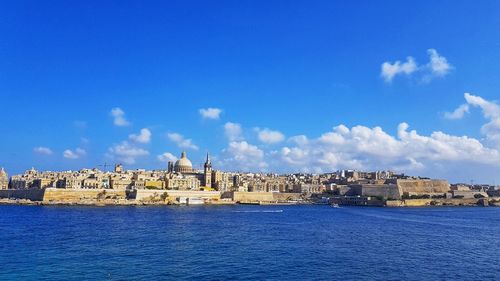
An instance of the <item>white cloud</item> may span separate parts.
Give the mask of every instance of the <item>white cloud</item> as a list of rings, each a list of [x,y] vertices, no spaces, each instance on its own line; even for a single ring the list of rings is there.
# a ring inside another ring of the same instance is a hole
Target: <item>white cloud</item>
[[[63,157],[67,159],[77,159],[81,156],[78,155],[74,152],[68,149],[63,152]]]
[[[469,105],[467,104],[463,104],[457,108],[452,112],[447,112],[444,114],[444,118],[453,120],[462,119],[466,113],[469,113]]]
[[[399,60],[393,63],[389,62],[384,62],[381,66],[381,77],[388,83],[392,82],[395,77],[399,75],[405,75],[408,77],[418,74],[417,78],[423,82],[428,82],[437,77],[445,77],[454,67],[449,63],[445,57],[440,55],[437,50],[432,48],[427,50],[429,57],[429,62],[424,65],[418,65],[413,57],[407,57],[407,61],[403,63]]]
[[[220,118],[220,113],[221,115],[222,110],[218,108],[208,108],[204,109],[200,109],[199,112],[203,119],[211,119],[216,120]]]
[[[486,147],[478,140],[464,136],[454,136],[439,132],[434,132],[429,136],[423,136],[414,131],[408,131],[408,124],[402,122],[398,128],[398,137],[393,137],[385,132],[379,127],[370,128],[363,126],[356,126],[349,129],[343,125],[337,126],[330,132],[325,133],[318,138],[306,141],[296,142],[294,146],[282,148],[277,154],[281,161],[275,164],[280,165],[284,163],[291,170],[299,170],[311,172],[325,172],[340,169],[359,169],[364,170],[393,169],[398,171],[415,172],[430,171],[436,164],[445,163],[463,163],[465,168],[466,163],[479,163],[489,165],[499,165],[500,155],[498,151]]]
[[[227,138],[231,141],[236,141],[243,140],[242,134],[242,130],[241,125],[237,123],[227,122],[224,126],[225,134]]]
[[[500,107],[497,103],[486,100],[479,96],[476,96],[465,92],[464,97],[469,105],[475,107],[479,107],[482,111],[484,118],[488,120],[489,122],[483,125],[481,129],[481,133],[486,136],[487,142],[498,149],[500,149]]]
[[[448,62],[446,58],[438,54],[438,52],[434,49],[428,49],[428,53],[430,57],[430,61],[428,65],[431,70],[433,74],[439,77],[444,76],[448,74],[452,68],[452,67]]]
[[[168,162],[173,162],[177,161],[178,158],[171,153],[167,152],[166,152],[162,154],[157,156],[157,159],[161,162],[167,163]]]
[[[220,164],[228,169],[233,171],[237,170],[242,171],[261,171],[265,169],[268,165],[264,160],[264,152],[256,146],[250,144],[245,141],[233,141],[229,143],[227,148],[222,151],[223,159]]]
[[[71,159],[73,160],[81,158],[81,157],[86,155],[86,151],[84,149],[80,148],[76,148],[74,151],[69,149],[65,150],[63,153],[63,157],[67,159]]]
[[[117,107],[111,110],[110,114],[114,119],[114,125],[122,127],[125,126],[130,126],[131,124],[125,117],[125,113],[121,108]]]
[[[381,75],[387,83],[388,82],[392,82],[393,79],[396,75],[401,74],[410,75],[414,72],[418,70],[418,66],[413,57],[407,57],[407,61],[403,63],[400,62],[402,61],[397,61],[393,63],[388,62],[384,62],[381,67]]]
[[[253,158],[258,160],[246,166],[259,169],[258,163],[266,163],[265,168],[271,171],[286,172],[327,172],[343,169],[371,170],[390,169],[411,174],[463,180],[468,181],[481,175],[490,179],[496,177],[496,172],[500,167],[500,104],[466,93],[465,97],[466,103],[453,112],[448,114],[448,118],[460,118],[474,107],[480,108],[487,122],[482,126],[481,133],[486,137],[480,140],[472,137],[451,135],[440,131],[435,131],[427,135],[420,134],[414,130],[409,130],[409,125],[403,121],[398,127],[397,134],[393,136],[385,131],[380,127],[355,126],[350,128],[344,125],[340,125],[316,138],[310,138],[304,135],[295,136],[288,139],[285,145],[271,151],[262,150],[254,146],[255,150],[262,151]],[[233,143],[229,148],[225,149],[222,155],[229,158],[230,167],[237,164],[235,159],[244,159],[248,162],[248,158],[232,156],[241,150]]]
[[[309,140],[306,135],[297,135],[299,136],[294,136],[288,139],[289,142],[299,145],[304,145],[308,144]]]
[[[151,139],[152,134],[150,130],[146,128],[142,128],[139,135],[133,134],[129,135],[129,139],[137,143],[147,144],[148,143],[152,140]]]
[[[185,139],[181,134],[177,133],[168,133],[167,136],[169,140],[173,142],[180,148],[190,149],[197,150],[199,149],[198,146],[193,143],[191,139]]]
[[[46,147],[41,147],[41,146],[39,147],[35,147],[33,150],[35,153],[43,155],[52,155],[53,153],[53,152],[50,148]]]
[[[335,171],[339,169],[353,169],[369,171],[389,169],[410,174],[442,178],[468,180],[475,177],[480,173],[493,172],[500,169],[500,148],[484,145],[480,140],[466,136],[456,136],[439,131],[435,131],[428,135],[423,135],[414,130],[409,130],[409,125],[403,122],[399,124],[397,134],[393,136],[385,131],[380,127],[355,126],[350,128],[344,125],[339,125],[315,138],[310,138],[305,135],[291,136],[283,146],[269,150],[264,147],[260,148],[245,141],[229,141],[227,148],[223,149],[217,163],[222,169],[237,171],[310,172],[317,173]],[[498,105],[478,97],[466,94],[469,106],[477,106],[483,108],[485,116],[493,121],[483,126],[483,131],[491,141],[498,139],[500,145],[500,120],[500,109]]]
[[[108,153],[106,155],[111,158],[118,160],[125,164],[131,165],[136,163],[137,158],[147,156],[149,155],[149,151],[142,148],[136,146],[126,141],[124,141],[121,143],[113,146],[108,149]]]
[[[282,142],[285,138],[284,134],[279,131],[276,131],[268,129],[267,128],[263,129],[256,128],[258,139],[262,142],[268,144],[273,144],[277,143]]]

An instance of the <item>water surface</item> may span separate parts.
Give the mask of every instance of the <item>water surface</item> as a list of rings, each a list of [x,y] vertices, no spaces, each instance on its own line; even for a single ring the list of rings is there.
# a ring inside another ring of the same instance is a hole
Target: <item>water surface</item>
[[[43,206],[0,206],[0,280],[178,280],[182,279],[225,280],[500,280],[500,208],[343,208],[337,209],[326,206],[236,206],[184,207],[65,207]]]

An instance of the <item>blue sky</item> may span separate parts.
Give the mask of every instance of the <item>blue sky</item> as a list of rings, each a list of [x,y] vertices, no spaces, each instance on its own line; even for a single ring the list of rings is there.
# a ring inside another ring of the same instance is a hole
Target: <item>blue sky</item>
[[[45,170],[74,169],[124,161],[129,168],[161,168],[166,165],[159,160],[171,159],[185,149],[194,163],[200,164],[206,151],[212,152],[217,167],[227,170],[324,172],[343,168],[374,169],[392,169],[409,173],[449,179],[453,181],[500,182],[500,112],[496,111],[500,82],[500,3],[496,1],[385,1],[381,4],[370,1],[159,1],[84,1],[71,3],[63,1],[5,1],[0,4],[0,130],[0,164],[10,173],[19,173],[32,166]],[[127,124],[116,125],[111,110],[120,108]],[[202,117],[199,109],[220,108],[219,116]],[[463,104],[464,110],[448,115]],[[141,129],[149,131],[138,139]]]

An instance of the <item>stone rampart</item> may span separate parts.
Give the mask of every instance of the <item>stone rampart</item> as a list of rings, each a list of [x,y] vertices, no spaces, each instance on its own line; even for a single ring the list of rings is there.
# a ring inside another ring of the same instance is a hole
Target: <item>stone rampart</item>
[[[270,201],[275,201],[274,197],[272,192],[234,192],[233,197],[233,201],[238,202],[251,202]]]
[[[299,193],[275,193],[277,192],[273,193],[273,200],[280,201],[284,201],[297,200],[301,199],[301,194]]]
[[[129,199],[134,199],[138,201],[147,201],[153,199],[160,199],[163,195],[167,199],[174,201],[181,197],[190,198],[198,198],[214,200],[219,200],[221,196],[220,192],[216,191],[193,191],[171,190],[135,190],[135,197]]]
[[[401,194],[399,189],[397,185],[393,184],[363,184],[362,187],[362,196],[377,197],[382,197],[388,199],[401,199]]]
[[[47,188],[44,195],[43,200],[48,202],[52,201],[61,202],[79,202],[89,200],[119,199],[126,199],[126,190],[98,189],[65,189]]]
[[[4,198],[8,199],[12,198],[17,199],[25,199],[33,201],[43,201],[44,196],[45,192],[45,189],[31,189],[27,190],[21,189],[8,189],[4,190],[0,190],[0,198]]]
[[[386,202],[386,206],[391,207],[413,207],[436,206],[474,206],[479,204],[480,199],[408,199],[404,200],[391,200]]]
[[[337,188],[339,192],[339,195],[344,196],[357,196],[362,194],[362,185],[338,185]]]
[[[97,189],[67,189],[45,188],[47,189],[9,190],[0,190],[0,198],[6,198],[25,199],[33,201],[54,202],[61,202],[76,203],[84,201],[111,199],[126,199],[126,192],[123,190]]]
[[[451,190],[448,181],[444,180],[419,179],[398,179],[397,184],[402,194],[408,193],[409,194],[429,194],[446,193]]]

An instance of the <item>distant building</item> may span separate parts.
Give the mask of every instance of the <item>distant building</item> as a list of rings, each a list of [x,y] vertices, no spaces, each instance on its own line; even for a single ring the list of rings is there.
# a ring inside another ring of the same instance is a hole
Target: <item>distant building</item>
[[[122,173],[123,171],[123,165],[121,164],[116,164],[115,167],[114,172],[117,173]]]
[[[181,173],[193,173],[193,169],[191,161],[187,158],[186,152],[182,152],[181,157],[180,159],[175,162],[174,168],[174,172]]]
[[[8,174],[6,172],[3,167],[1,168],[0,169],[0,189],[7,189],[9,184]]]
[[[207,153],[206,161],[204,165],[204,187],[207,188],[212,188],[212,166],[209,154]]]

